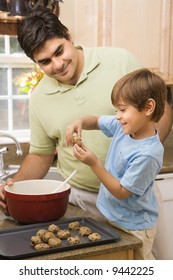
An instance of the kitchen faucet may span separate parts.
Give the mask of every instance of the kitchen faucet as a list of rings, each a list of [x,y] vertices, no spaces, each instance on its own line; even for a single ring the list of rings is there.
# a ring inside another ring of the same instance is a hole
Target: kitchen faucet
[[[4,148],[0,148],[0,179],[4,179],[2,178],[8,174],[8,172],[4,169],[4,165],[3,154],[4,154],[8,152],[8,148],[6,147],[2,147]],[[9,138],[13,140],[16,146],[16,154],[19,156],[23,154],[23,152],[21,148],[20,144],[15,137],[10,134],[6,133],[0,132],[0,137],[5,137]]]

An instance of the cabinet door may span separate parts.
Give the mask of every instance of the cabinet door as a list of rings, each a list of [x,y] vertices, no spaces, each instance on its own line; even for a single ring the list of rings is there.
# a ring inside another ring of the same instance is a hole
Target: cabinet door
[[[144,66],[151,68],[158,73],[166,80],[169,78],[171,61],[170,62],[171,40],[171,22],[172,6],[173,0],[132,0],[117,0],[112,2],[112,17],[112,31],[115,30],[111,35],[111,45],[116,46],[123,47],[128,49],[137,56]]]
[[[60,16],[62,20],[68,27],[72,34],[75,43],[80,43],[86,46],[112,46],[125,48],[132,52],[141,62],[144,66],[152,69],[161,75],[166,80],[173,78],[173,62],[171,65],[171,59],[173,59],[173,0],[91,0],[66,0],[61,6],[61,11]]]
[[[74,41],[85,46],[91,46],[91,47],[95,46],[102,45],[101,41],[103,36],[101,26],[104,20],[105,15],[104,14],[108,4],[107,2],[112,2],[109,0],[105,1],[99,0],[65,0],[61,7],[60,14],[60,18],[62,21],[69,29],[72,34]]]

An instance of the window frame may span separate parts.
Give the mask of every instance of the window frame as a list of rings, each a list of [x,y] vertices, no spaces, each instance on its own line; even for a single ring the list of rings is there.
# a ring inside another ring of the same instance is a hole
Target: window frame
[[[8,104],[8,126],[7,130],[0,130],[2,132],[11,134],[17,138],[19,142],[29,142],[30,138],[30,129],[13,129],[13,100],[29,100],[29,95],[19,95],[13,95],[12,90],[12,69],[15,68],[31,68],[32,72],[34,67],[34,62],[23,53],[14,53],[10,54],[10,35],[2,35],[5,39],[5,50],[4,54],[0,53],[0,68],[7,68],[8,70],[8,90],[7,95],[0,95],[0,101],[3,100],[7,100]],[[1,138],[0,140],[0,144],[11,143],[10,139]]]

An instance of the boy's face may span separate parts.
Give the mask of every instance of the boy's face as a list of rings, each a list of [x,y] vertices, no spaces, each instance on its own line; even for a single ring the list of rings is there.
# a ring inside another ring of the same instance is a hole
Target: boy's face
[[[47,75],[55,79],[64,84],[75,84],[77,81],[80,75],[79,70],[80,72],[79,65],[78,52],[76,48],[74,46],[71,40],[67,40],[64,38],[56,38],[58,37],[47,40],[45,43],[41,48],[34,53],[34,60]]]
[[[151,133],[150,129],[150,125],[153,129],[153,123],[152,126],[150,124],[152,123],[150,118],[146,116],[146,110],[139,111],[133,106],[129,104],[127,104],[121,101],[121,105],[120,103],[116,108],[116,119],[121,123],[122,127],[124,133],[127,134],[131,135],[134,139],[141,139],[149,136],[148,133],[149,132]]]

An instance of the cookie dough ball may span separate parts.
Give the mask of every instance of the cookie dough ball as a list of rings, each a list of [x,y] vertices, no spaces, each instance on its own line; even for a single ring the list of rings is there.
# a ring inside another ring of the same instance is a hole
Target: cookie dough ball
[[[91,241],[96,241],[101,240],[101,235],[99,233],[95,232],[93,233],[88,236],[88,239]]]
[[[69,223],[68,227],[70,228],[68,229],[74,230],[78,230],[80,227],[80,225],[78,221],[74,221],[74,222]]]
[[[78,138],[77,134],[75,132],[73,135],[73,145],[77,144],[78,145],[81,147],[83,146],[82,143],[82,139]]]
[[[50,247],[48,244],[44,243],[38,243],[40,244],[36,244],[34,247],[35,250],[39,251],[47,249],[51,248]]]
[[[92,232],[92,230],[88,227],[84,226],[80,228],[79,233],[81,236],[87,236],[91,234]]]
[[[50,247],[51,248],[55,248],[60,246],[62,242],[61,241],[59,238],[55,237],[51,237],[50,239],[49,237],[48,244]]]
[[[77,236],[72,236],[74,237],[70,237],[67,239],[67,243],[71,245],[79,244],[80,242],[80,238]]]
[[[46,243],[48,243],[48,240],[53,237],[55,237],[54,233],[52,232],[47,231],[42,237],[42,241]]]
[[[57,234],[58,238],[63,239],[68,239],[66,238],[70,237],[70,232],[66,229],[62,230],[59,230]]]
[[[37,235],[41,237],[47,232],[47,229],[40,229],[36,232],[36,236]]]
[[[36,235],[37,236],[32,236],[31,238],[31,242],[34,247],[36,244],[42,243],[41,237]]]
[[[48,227],[48,231],[55,233],[57,233],[60,229],[57,225],[53,224],[52,224]]]

